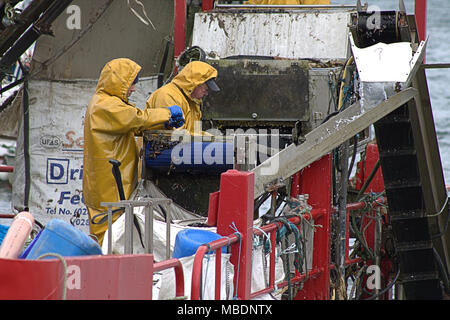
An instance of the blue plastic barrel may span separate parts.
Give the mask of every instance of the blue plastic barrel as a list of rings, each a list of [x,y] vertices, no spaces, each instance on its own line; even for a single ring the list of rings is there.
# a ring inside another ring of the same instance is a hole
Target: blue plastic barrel
[[[54,253],[65,256],[102,255],[101,248],[98,243],[83,232],[64,221],[57,219],[52,219],[26,249],[20,258],[31,259],[36,259],[43,254]],[[45,257],[50,259],[55,257]]]
[[[223,237],[218,234],[207,230],[191,229],[186,229],[179,232],[176,237],[173,254],[172,255],[173,258],[180,258],[190,256],[195,254],[198,248],[202,245],[214,241]],[[221,252],[226,253],[227,247],[223,247]],[[211,251],[207,253],[214,253]]]
[[[181,143],[171,148],[162,151],[154,156],[152,142],[147,142],[145,148],[145,163],[147,167],[157,171],[169,171],[179,173],[183,172],[198,173],[221,173],[233,168],[234,158],[234,147],[232,143],[214,142],[201,142]]]

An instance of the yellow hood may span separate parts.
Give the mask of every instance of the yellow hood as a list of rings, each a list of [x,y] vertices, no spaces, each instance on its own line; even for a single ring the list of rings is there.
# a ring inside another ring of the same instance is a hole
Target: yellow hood
[[[99,79],[96,90],[96,93],[104,92],[112,96],[118,97],[125,102],[128,102],[127,92],[141,69],[141,67],[132,60],[125,58],[118,58],[107,63],[102,70]]]
[[[193,61],[185,66],[172,81],[176,86],[183,90],[185,94],[189,97],[194,89],[199,85],[210,79],[217,77],[218,73],[216,69],[210,65],[204,62],[198,61]]]
[[[83,172],[83,192],[85,203],[89,209],[89,213],[96,211],[101,212],[107,209],[100,204],[104,202],[119,202],[119,195],[109,159],[115,159],[121,162],[120,168],[125,196],[128,200],[137,183],[138,179],[139,148],[136,143],[135,135],[151,128],[161,125],[170,119],[170,111],[166,108],[148,109],[142,110],[128,103],[126,94],[141,67],[131,60],[123,58],[113,60],[106,64],[100,75],[96,91],[87,107],[84,122],[84,149]],[[101,240],[106,229],[105,224],[90,224],[90,231]]]

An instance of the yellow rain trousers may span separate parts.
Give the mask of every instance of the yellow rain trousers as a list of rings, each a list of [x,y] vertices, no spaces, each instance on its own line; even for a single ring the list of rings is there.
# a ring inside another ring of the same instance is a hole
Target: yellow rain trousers
[[[315,5],[330,4],[330,0],[247,0],[249,1],[245,4],[249,4],[274,5]]]
[[[189,63],[176,75],[172,81],[154,92],[147,101],[146,105],[146,109],[150,109],[175,105],[181,106],[185,120],[185,124],[178,129],[185,129],[194,135],[194,125],[196,121],[200,121],[202,116],[201,109],[201,100],[191,98],[192,91],[199,85],[210,79],[217,77],[218,73],[216,69],[207,63],[198,61],[194,61]],[[155,129],[164,129],[163,125],[161,127]]]
[[[99,213],[104,212],[108,209],[100,205],[101,202],[116,202],[120,200],[117,185],[112,174],[112,166],[108,159],[114,159],[121,162],[120,168],[125,196],[127,200],[137,184],[138,176],[139,152],[135,138],[136,134],[154,125],[164,123],[170,119],[170,111],[165,108],[141,110],[128,102],[127,92],[139,72],[142,68],[130,59],[120,58],[108,62],[101,72],[95,93],[87,108],[84,123],[84,152],[83,175],[83,196],[91,219]],[[107,227],[107,222],[100,224],[94,224],[90,221],[90,232],[97,237],[101,245]],[[114,221],[119,217],[121,213],[114,215]]]

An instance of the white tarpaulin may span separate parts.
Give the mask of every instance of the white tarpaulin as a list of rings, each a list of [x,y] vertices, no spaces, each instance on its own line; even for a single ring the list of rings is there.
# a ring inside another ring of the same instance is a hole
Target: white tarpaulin
[[[20,211],[27,207],[37,220],[45,225],[52,218],[62,219],[69,222],[72,217],[74,225],[87,233],[89,231],[87,210],[84,205],[82,193],[83,157],[83,125],[86,108],[96,88],[97,80],[64,81],[43,81],[31,80],[28,85],[28,110],[25,117],[21,117],[17,143],[16,158],[13,181],[12,204],[15,209]],[[156,83],[154,78],[140,79],[136,91],[129,100],[135,103],[140,107],[144,107],[145,102]],[[78,217],[73,216],[78,213]]]

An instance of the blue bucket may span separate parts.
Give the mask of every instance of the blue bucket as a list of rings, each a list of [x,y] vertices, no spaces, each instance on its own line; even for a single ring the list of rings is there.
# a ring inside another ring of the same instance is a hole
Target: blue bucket
[[[73,256],[96,255],[102,255],[102,250],[98,243],[96,242],[83,232],[64,221],[57,219],[52,219],[27,248],[20,258],[31,259],[35,259],[44,254],[51,253],[58,254],[62,256]],[[48,257],[50,260],[52,257]]]
[[[191,229],[186,229],[179,232],[176,237],[172,258],[180,258],[190,256],[195,254],[198,248],[202,245],[214,241],[223,237],[218,234],[207,230]],[[226,253],[227,247],[223,247],[221,252]],[[208,252],[212,254],[212,251]]]
[[[9,227],[8,226],[0,225],[0,246],[7,233],[9,229]]]

